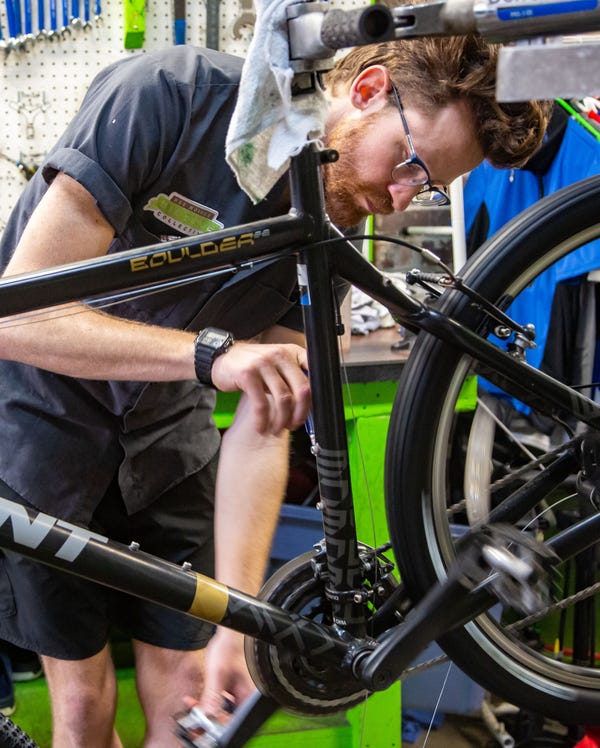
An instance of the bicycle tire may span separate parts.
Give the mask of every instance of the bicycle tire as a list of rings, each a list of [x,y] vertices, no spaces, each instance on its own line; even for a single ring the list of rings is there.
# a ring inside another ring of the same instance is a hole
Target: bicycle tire
[[[402,374],[391,415],[386,454],[386,509],[392,544],[402,579],[412,600],[420,599],[436,581],[444,578],[457,550],[452,532],[454,498],[449,496],[458,435],[456,405],[459,391],[472,362],[461,352],[427,334],[420,333]],[[545,714],[566,723],[595,724],[600,723],[600,669],[556,660],[539,650],[539,641],[531,644],[521,635],[505,631],[504,624],[486,614],[443,636],[438,642],[454,662],[474,680],[493,693],[524,708]],[[593,177],[554,193],[511,221],[472,257],[460,274],[468,285],[503,307],[544,269],[581,245],[600,236],[600,177]],[[440,310],[482,334],[483,312],[455,289],[444,294],[437,305]]]
[[[0,748],[39,748],[38,744],[32,739],[17,725],[8,717],[0,713]]]

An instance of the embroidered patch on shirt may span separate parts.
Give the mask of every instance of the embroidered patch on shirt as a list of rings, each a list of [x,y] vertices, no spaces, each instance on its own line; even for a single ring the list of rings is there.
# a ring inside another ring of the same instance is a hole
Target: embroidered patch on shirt
[[[157,219],[184,235],[192,236],[223,228],[223,224],[216,220],[218,212],[208,207],[195,202],[173,191],[170,195],[162,193],[150,199],[143,209],[152,212]]]

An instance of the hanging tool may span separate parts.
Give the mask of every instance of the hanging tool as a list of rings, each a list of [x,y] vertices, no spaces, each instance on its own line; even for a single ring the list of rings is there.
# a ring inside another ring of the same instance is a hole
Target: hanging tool
[[[22,32],[22,20],[21,7],[20,0],[13,0],[13,7],[14,15],[16,26],[16,30],[15,37],[17,38],[21,36]]]
[[[57,0],[49,0],[50,29],[50,31],[48,34],[48,38],[51,42],[60,38],[57,28]]]
[[[36,35],[36,40],[42,40],[47,38],[47,34],[45,20],[45,0],[38,0],[37,5],[37,11],[38,29]]]
[[[79,0],[71,0],[71,13],[70,22],[72,29],[79,30],[83,28],[83,24],[80,15],[80,5]]]
[[[239,40],[242,36],[241,29],[245,27],[254,27],[256,20],[256,15],[254,9],[253,0],[241,0],[241,12],[234,22],[232,30],[233,38]]]
[[[5,43],[4,48],[5,54],[8,55],[11,51],[15,49],[16,29],[16,23],[14,15],[14,9],[12,0],[5,0],[5,5],[8,29],[8,37]]]
[[[24,30],[26,36],[32,36],[32,11],[31,0],[24,0]]]
[[[83,0],[84,14],[84,22],[83,27],[86,31],[92,28],[92,25],[90,21],[90,0]]]
[[[124,47],[127,49],[141,48],[143,46],[145,33],[145,0],[124,0]]]
[[[185,0],[174,0],[174,44],[177,45],[185,44],[186,38],[186,4]]]
[[[22,33],[21,20],[21,12],[19,0],[6,0],[6,10],[9,33],[9,38],[6,43],[6,51],[9,52],[13,50],[18,51],[22,50],[21,37]]]
[[[217,50],[219,49],[220,31],[219,10],[220,4],[220,0],[206,0],[206,47]]]
[[[25,163],[22,159],[16,160],[7,155],[0,151],[0,158],[4,159],[16,167],[23,175],[28,182],[37,171],[38,167],[37,165],[29,165]]]
[[[20,91],[17,94],[17,102],[7,101],[6,103],[19,114],[23,116],[26,122],[26,138],[29,140],[34,138],[34,121],[39,112],[46,113],[48,106],[46,96],[44,92],[40,93],[27,93]]]
[[[23,48],[27,49],[31,47],[35,44],[35,37],[33,33],[32,18],[32,0],[24,0],[23,10],[24,8],[24,28],[25,34],[21,41],[21,44]]]
[[[6,9],[6,13],[8,26],[9,38],[14,40],[17,35],[17,30],[15,14],[14,7],[12,0],[6,0],[5,5]]]
[[[68,0],[62,0],[61,7],[62,5],[62,26],[60,32],[60,34],[63,39],[72,34],[72,30],[70,26],[69,9],[68,4]]]
[[[9,50],[6,42],[3,35],[2,25],[0,22],[0,51],[4,51],[6,55],[7,53],[8,55]]]

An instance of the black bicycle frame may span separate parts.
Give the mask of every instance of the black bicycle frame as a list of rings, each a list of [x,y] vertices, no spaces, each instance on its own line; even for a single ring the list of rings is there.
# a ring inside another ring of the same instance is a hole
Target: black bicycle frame
[[[486,590],[478,592],[465,588],[461,580],[450,575],[448,583],[437,588],[376,647],[366,638],[364,605],[355,598],[362,584],[353,509],[337,341],[338,302],[333,281],[337,274],[387,306],[398,320],[435,336],[470,356],[485,368],[487,378],[534,407],[547,402],[559,412],[569,412],[596,429],[600,424],[600,408],[594,402],[509,355],[466,327],[406,295],[337,232],[325,216],[320,169],[324,156],[317,146],[311,143],[293,160],[290,172],[292,208],[289,215],[43,271],[0,279],[0,316],[7,317],[83,299],[92,305],[101,303],[101,295],[118,291],[125,294],[157,290],[166,284],[196,282],[216,271],[231,272],[292,253],[297,254],[314,410],[315,448],[323,513],[328,575],[327,594],[332,603],[335,627],[329,628],[236,591],[202,575],[149,556],[134,546],[124,546],[42,513],[32,513],[5,499],[0,499],[0,545],[45,563],[275,644],[284,640],[286,647],[325,658],[345,668],[370,689],[386,688],[423,647],[449,629],[485,610],[495,600]],[[600,534],[600,514],[570,528],[552,543],[565,555],[571,555],[595,542]]]

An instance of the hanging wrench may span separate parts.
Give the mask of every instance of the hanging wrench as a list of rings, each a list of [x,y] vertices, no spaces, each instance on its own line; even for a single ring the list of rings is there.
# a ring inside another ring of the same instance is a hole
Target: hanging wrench
[[[89,31],[92,27],[90,19],[90,0],[83,0],[84,16],[84,22],[83,27],[84,31]]]
[[[37,0],[37,11],[38,29],[35,35],[37,41],[47,40],[48,35],[46,30],[45,17],[45,0]]]
[[[35,37],[33,33],[32,20],[32,0],[24,0],[24,25],[25,33],[22,39],[22,49],[27,50],[34,46],[35,42]]]
[[[71,0],[71,11],[70,24],[73,29],[77,31],[83,29],[83,22],[80,16],[80,5],[79,0]]]
[[[3,51],[5,54],[5,56],[8,56],[9,51],[10,51],[4,38],[1,22],[0,25],[0,51]]]
[[[256,15],[254,9],[253,0],[240,0],[241,4],[241,12],[234,22],[232,32],[234,39],[239,39],[243,36],[240,30],[244,27],[254,27],[256,19]]]
[[[62,0],[61,6],[62,8],[62,26],[59,33],[62,39],[72,35],[72,29],[70,25],[69,9],[69,5],[68,0]]]

